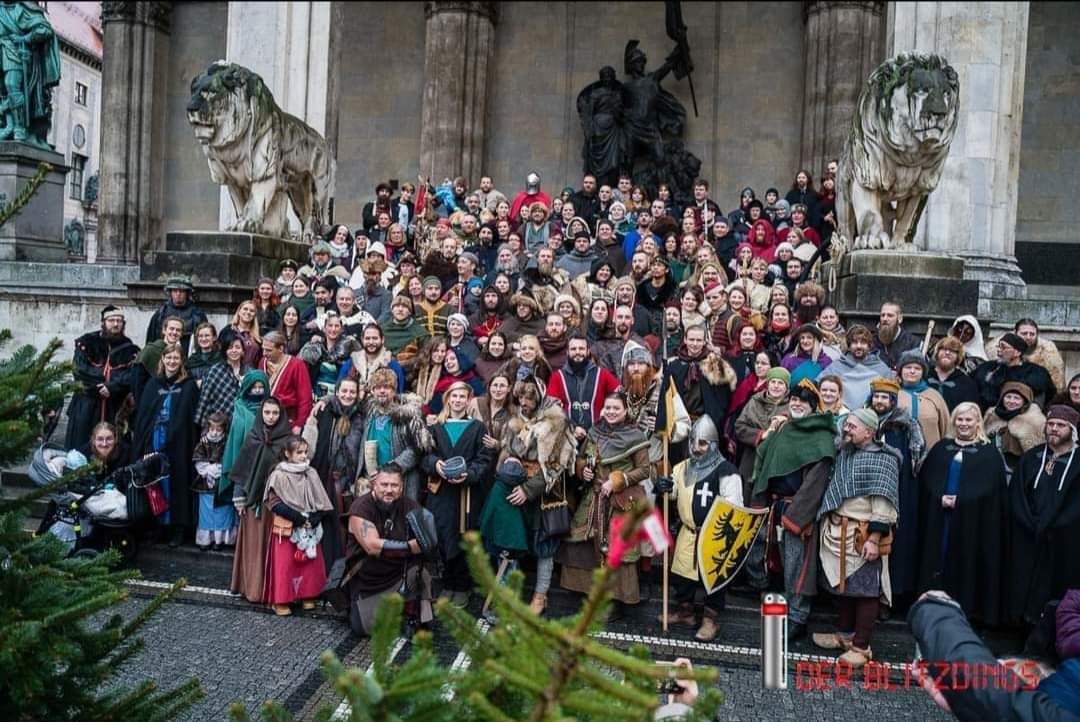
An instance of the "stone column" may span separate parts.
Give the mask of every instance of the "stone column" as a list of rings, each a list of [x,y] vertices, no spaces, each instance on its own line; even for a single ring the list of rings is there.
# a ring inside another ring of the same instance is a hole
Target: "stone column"
[[[424,74],[425,78],[420,146],[420,174],[431,177],[436,184],[445,176],[463,175],[473,188],[482,170],[486,121],[486,104],[491,63],[493,59],[497,2],[424,2],[426,25]]]
[[[326,137],[335,156],[337,147],[339,62],[342,30],[342,2],[298,2],[276,3],[254,2],[229,2],[226,58],[259,74],[281,108],[302,120]],[[220,221],[224,224],[232,222],[235,213],[226,188],[221,188]],[[298,220],[293,226],[299,231]],[[296,220],[290,211],[291,222]]]
[[[161,245],[162,233],[166,95],[165,90],[169,45],[170,2],[102,2],[104,41],[101,114],[109,121],[102,124],[99,219],[96,262],[101,263],[131,264],[138,262],[141,250]]]
[[[889,4],[887,22],[887,51],[890,56],[906,52],[935,53],[945,57],[958,73],[961,92],[958,128],[938,188],[930,196],[918,230],[916,244],[930,252],[953,254],[965,258],[965,277],[980,283],[980,311],[986,311],[988,298],[1021,298],[1026,290],[1014,255],[1020,143],[1023,105],[1029,2],[895,2]]]
[[[823,171],[828,161],[839,156],[842,145],[847,136],[859,95],[871,73],[884,58],[884,1],[827,2],[815,0],[804,3],[804,59],[805,77],[802,130],[801,167],[809,170],[816,179]]]

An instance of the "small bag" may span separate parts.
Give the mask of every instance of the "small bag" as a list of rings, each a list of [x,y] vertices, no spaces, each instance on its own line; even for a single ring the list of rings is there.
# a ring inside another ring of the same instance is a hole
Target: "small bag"
[[[127,519],[132,522],[139,522],[150,518],[152,514],[148,497],[143,487],[136,485],[133,480],[128,483],[125,493],[127,512]]]
[[[621,512],[629,511],[635,507],[646,503],[647,496],[644,488],[639,485],[629,486],[618,492],[613,493],[610,498],[612,507]]]
[[[272,534],[285,538],[291,538],[294,530],[293,522],[286,518],[275,513],[272,518]]]
[[[146,497],[148,501],[151,514],[156,517],[160,516],[167,512],[169,508],[169,504],[168,500],[165,496],[164,491],[160,483],[160,478],[148,484],[144,488]]]
[[[855,532],[855,549],[861,552],[862,548],[869,536],[869,521],[858,521]],[[893,541],[893,533],[891,527],[889,533],[880,537],[878,544],[878,548],[879,556],[887,556],[891,554],[891,548]]]
[[[565,475],[562,475],[562,492],[561,497],[556,495],[549,496],[545,495],[541,497],[540,509],[541,513],[541,528],[546,538],[554,538],[570,533],[571,517],[567,496],[565,481]]]

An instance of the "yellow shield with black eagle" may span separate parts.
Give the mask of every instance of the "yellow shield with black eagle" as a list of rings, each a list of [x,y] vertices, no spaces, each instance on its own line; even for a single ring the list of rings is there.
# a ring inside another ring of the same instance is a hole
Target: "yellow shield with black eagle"
[[[701,580],[708,594],[726,586],[736,575],[746,560],[760,528],[768,516],[768,508],[750,509],[736,505],[717,496],[713,502],[704,520],[698,527],[696,550],[696,560]]]

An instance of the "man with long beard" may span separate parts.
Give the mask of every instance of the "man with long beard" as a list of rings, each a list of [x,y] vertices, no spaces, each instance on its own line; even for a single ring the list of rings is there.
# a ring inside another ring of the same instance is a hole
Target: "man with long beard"
[[[927,450],[921,426],[907,411],[899,406],[897,401],[900,385],[895,379],[878,378],[871,382],[871,394],[870,405],[879,418],[879,438],[885,444],[899,452],[901,458],[898,477],[899,518],[889,562],[889,568],[894,605],[904,609],[912,602],[917,580],[919,536],[918,507],[919,503],[918,484],[915,474]]]
[[[528,291],[539,303],[542,311],[545,312],[553,306],[555,297],[563,290],[567,288],[570,279],[566,271],[556,268],[555,263],[554,250],[546,247],[538,250],[535,258],[521,274],[521,287],[523,291]]]
[[[570,420],[571,430],[578,441],[584,440],[590,428],[599,418],[604,398],[620,388],[618,379],[605,368],[598,366],[590,356],[587,338],[576,334],[568,340],[566,364],[552,373],[546,392],[548,396],[559,401]]]
[[[905,352],[919,346],[919,341],[903,327],[903,315],[902,308],[897,301],[889,301],[882,304],[873,349],[882,361],[891,368],[895,368],[900,356]]]
[[[566,363],[568,351],[568,338],[565,319],[556,311],[548,312],[544,329],[537,337],[549,365],[553,368],[560,368]]]
[[[819,284],[812,281],[805,281],[797,285],[794,295],[795,312],[799,325],[813,324],[817,321],[820,310],[825,302],[825,289]]]
[[[628,414],[637,426],[650,440],[650,463],[657,464],[663,459],[664,438],[657,432],[656,424],[661,392],[661,378],[654,363],[652,354],[639,344],[630,341],[624,350],[621,381],[628,403]],[[673,389],[673,423],[670,443],[677,444],[686,439],[690,429],[690,419],[678,390]]]
[[[845,418],[842,428],[841,446],[817,516],[821,529],[819,540],[819,556],[827,587],[834,594],[839,613],[836,633],[814,633],[811,638],[817,647],[832,650],[845,650],[838,660],[858,669],[871,659],[871,634],[878,615],[880,596],[891,602],[888,567],[882,558],[889,553],[887,543],[897,519],[899,462],[895,450],[879,445],[875,440],[878,424],[877,414],[871,408],[858,408]]]
[[[770,506],[775,523],[766,524],[762,530],[767,545],[780,544],[785,594],[789,607],[789,640],[805,637],[812,600],[817,590],[818,527],[816,516],[832,471],[832,463],[835,456],[835,423],[833,415],[820,413],[821,401],[816,389],[810,381],[804,380],[790,392],[787,414],[791,417],[774,431],[765,433],[759,446],[753,476],[751,503],[755,506]],[[783,529],[779,539],[774,536],[778,527]],[[763,550],[760,559],[768,558],[767,551]]]
[[[123,312],[111,304],[102,309],[100,329],[83,335],[76,340],[73,362],[75,379],[79,384],[79,389],[73,393],[68,409],[68,423],[64,448],[77,449],[88,443],[93,426],[99,422],[115,423],[117,414],[129,397],[136,382],[134,364],[140,349],[125,335],[125,318]]]
[[[706,413],[714,420],[723,420],[726,416],[731,396],[737,385],[737,377],[733,369],[719,354],[712,351],[706,345],[706,329],[702,324],[685,329],[683,341],[675,357],[668,362],[663,388],[667,388],[668,382],[673,382],[681,392],[690,418],[695,421]]]

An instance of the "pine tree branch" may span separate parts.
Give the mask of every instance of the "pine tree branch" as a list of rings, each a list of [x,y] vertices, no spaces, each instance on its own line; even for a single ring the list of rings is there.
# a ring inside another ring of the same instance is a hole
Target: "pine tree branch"
[[[23,189],[15,199],[0,208],[0,227],[24,209],[45,180],[47,176],[55,167],[46,162],[40,162],[34,175],[27,182]]]

